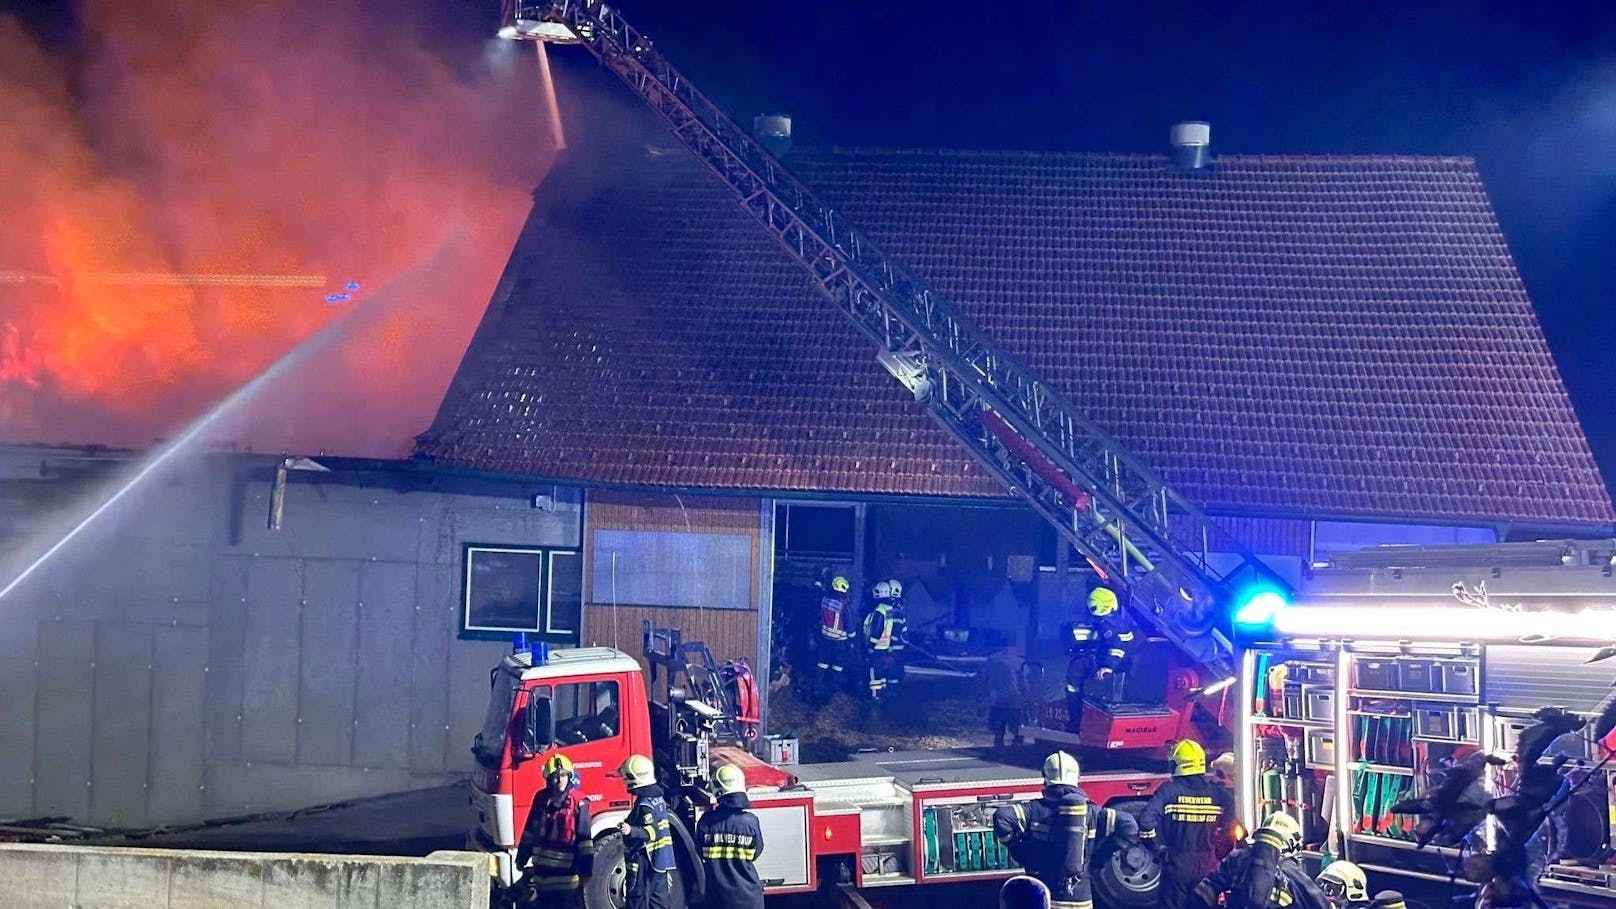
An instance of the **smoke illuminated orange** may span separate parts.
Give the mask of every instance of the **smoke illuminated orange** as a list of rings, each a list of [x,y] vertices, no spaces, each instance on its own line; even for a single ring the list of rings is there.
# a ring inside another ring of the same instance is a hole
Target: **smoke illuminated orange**
[[[0,282],[0,440],[144,446],[199,413],[351,305],[363,322],[342,350],[310,365],[237,427],[235,442],[260,449],[397,457],[426,426],[488,300],[550,155],[532,60],[521,48],[477,47],[450,57],[418,38],[433,31],[394,8],[382,29],[356,5],[309,0],[91,0],[81,8],[81,39],[72,55],[49,51],[17,22],[0,16],[0,89],[9,122],[0,137],[0,273],[31,278]],[[351,279],[363,284],[351,301],[326,302]],[[329,283],[235,280],[320,275]]]

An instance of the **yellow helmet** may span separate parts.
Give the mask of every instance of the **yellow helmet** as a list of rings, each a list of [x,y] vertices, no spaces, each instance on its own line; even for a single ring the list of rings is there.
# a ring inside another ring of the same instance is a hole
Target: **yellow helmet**
[[[562,772],[575,775],[575,770],[572,761],[564,754],[558,752],[548,757],[543,766],[543,775],[547,778]]]
[[[1049,756],[1044,763],[1042,769],[1043,779],[1046,785],[1062,785],[1077,786],[1080,782],[1081,774],[1079,762],[1075,757],[1063,751],[1057,751]]]
[[[727,795],[746,792],[747,786],[744,772],[738,767],[732,764],[724,764],[717,769],[715,776],[719,795]]]
[[[1202,774],[1206,773],[1206,755],[1202,746],[1193,740],[1185,739],[1175,744],[1170,755],[1172,766],[1172,775],[1176,777]]]
[[[849,591],[850,587],[849,581],[845,577],[837,576],[832,579],[831,584],[832,590],[838,593],[845,593]]]
[[[1097,616],[1104,616],[1112,614],[1117,610],[1119,602],[1115,592],[1105,587],[1097,587],[1088,596],[1088,608],[1091,614]]]
[[[1367,877],[1360,867],[1350,861],[1338,860],[1331,863],[1320,872],[1316,879],[1317,886],[1330,898],[1348,903],[1362,903],[1368,901]]]
[[[1303,832],[1298,820],[1283,812],[1274,812],[1267,817],[1252,838],[1254,842],[1265,843],[1274,847],[1283,855],[1293,854],[1300,850],[1303,843]]]
[[[633,789],[653,785],[656,781],[654,765],[650,758],[639,754],[632,754],[625,759],[619,769],[619,773],[624,779],[628,788]]]

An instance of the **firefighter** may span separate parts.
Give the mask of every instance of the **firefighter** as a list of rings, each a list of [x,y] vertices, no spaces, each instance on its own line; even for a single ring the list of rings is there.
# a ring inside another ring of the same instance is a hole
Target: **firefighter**
[[[1374,909],[1406,909],[1406,902],[1404,897],[1400,892],[1391,890],[1378,891],[1369,905]]]
[[[908,631],[908,621],[905,602],[903,596],[904,589],[901,582],[896,578],[887,580],[893,623],[893,632],[891,652],[892,661],[888,677],[888,686],[901,684],[905,677],[907,635]]]
[[[894,638],[894,622],[891,600],[877,600],[874,608],[864,619],[863,632],[867,653],[867,661],[869,676],[869,693],[872,702],[880,703],[884,695],[893,661],[891,650]]]
[[[1182,909],[1191,890],[1219,864],[1218,846],[1228,835],[1234,819],[1234,802],[1231,793],[1206,777],[1206,752],[1196,741],[1186,739],[1178,742],[1171,751],[1172,779],[1160,786],[1139,817],[1142,841],[1156,848],[1163,861],[1162,879],[1158,890],[1160,903],[1165,909]]]
[[[1068,623],[1063,626],[1062,633],[1069,659],[1066,670],[1065,686],[1067,713],[1066,730],[1075,734],[1080,733],[1084,710],[1085,690],[1097,667],[1094,651],[1095,635],[1092,626],[1082,623]]]
[[[656,780],[654,764],[645,755],[633,754],[625,759],[619,770],[633,798],[627,819],[617,826],[625,841],[626,888],[626,909],[668,909],[672,904],[673,871],[676,867],[670,809]]]
[[[1024,742],[1020,727],[1026,696],[1022,673],[1023,664],[1018,646],[1012,643],[1006,645],[985,662],[977,674],[984,688],[988,706],[988,725],[994,737],[994,748],[1004,748],[1006,733],[1012,736],[1012,745],[1019,746]]]
[[[1211,762],[1210,777],[1216,784],[1232,791],[1236,786],[1235,757],[1231,752],[1224,752]]]
[[[992,819],[995,838],[1009,849],[1012,857],[1050,890],[1052,909],[1093,909],[1089,862],[1100,840],[1112,838],[1127,840],[1138,837],[1138,826],[1132,815],[1092,803],[1080,787],[1080,769],[1077,759],[1066,752],[1054,752],[1043,762],[1044,793],[1037,801],[1020,801],[997,808]]]
[[[543,771],[547,785],[535,799],[518,846],[516,861],[518,869],[526,869],[531,858],[532,868],[524,873],[525,898],[519,901],[526,905],[578,909],[583,907],[583,890],[592,871],[593,848],[589,801],[579,795],[574,765],[566,755],[555,753],[544,762]]]
[[[1330,909],[1328,900],[1302,868],[1297,859],[1303,836],[1300,824],[1286,813],[1276,812],[1269,815],[1251,838],[1250,845],[1234,850],[1192,890],[1185,904],[1190,909],[1215,909],[1221,905],[1226,909]]]
[[[763,885],[754,864],[763,851],[763,841],[759,819],[750,812],[744,772],[733,764],[724,764],[717,769],[715,776],[719,794],[716,807],[702,816],[697,825],[697,839],[705,867],[705,905],[717,909],[764,909]]]
[[[848,595],[851,585],[846,577],[836,576],[830,580],[830,588],[820,600],[819,633],[817,643],[818,696],[824,700],[843,688],[843,679],[851,645],[851,608]]]
[[[1334,909],[1365,909],[1369,903],[1366,875],[1359,866],[1349,861],[1337,860],[1324,867],[1316,878],[1316,884]]]
[[[1088,609],[1092,618],[1095,635],[1095,654],[1098,667],[1094,678],[1101,682],[1100,700],[1110,703],[1121,703],[1127,671],[1131,667],[1133,651],[1137,643],[1138,631],[1132,619],[1120,606],[1117,593],[1103,586],[1092,590],[1088,599]]]

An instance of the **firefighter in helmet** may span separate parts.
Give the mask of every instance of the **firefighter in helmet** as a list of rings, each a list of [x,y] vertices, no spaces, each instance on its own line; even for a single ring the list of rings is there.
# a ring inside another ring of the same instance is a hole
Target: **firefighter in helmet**
[[[1062,626],[1062,635],[1069,659],[1066,669],[1065,685],[1067,716],[1066,730],[1075,734],[1080,733],[1083,718],[1086,689],[1097,668],[1095,649],[1095,631],[1089,623],[1069,622]]]
[[[1231,793],[1206,777],[1206,752],[1196,741],[1185,739],[1176,743],[1171,752],[1172,778],[1159,787],[1139,817],[1142,841],[1155,847],[1162,858],[1163,872],[1159,892],[1160,905],[1166,909],[1182,909],[1191,890],[1219,864],[1218,845],[1227,837],[1234,820],[1235,807]]]
[[[661,787],[657,784],[653,761],[644,755],[631,754],[618,769],[633,798],[627,819],[617,826],[625,841],[626,889],[626,909],[669,909],[672,904],[673,873],[676,867],[673,839],[671,812]]]
[[[1350,861],[1336,860],[1323,868],[1316,878],[1316,884],[1329,901],[1333,909],[1365,909],[1370,903],[1366,875],[1358,865]]]
[[[764,845],[759,819],[749,811],[744,771],[732,764],[724,764],[715,771],[718,795],[716,808],[702,815],[698,823],[696,835],[705,869],[705,905],[714,909],[764,909],[763,885],[754,863],[762,854]]]
[[[582,909],[584,887],[592,871],[593,847],[589,801],[579,795],[573,763],[565,754],[555,753],[544,761],[543,770],[546,786],[535,799],[518,846],[516,867],[527,870],[530,859],[533,866],[525,872],[522,904],[569,909]]]
[[[893,624],[891,655],[892,661],[887,680],[889,686],[901,684],[905,678],[906,650],[908,630],[908,620],[904,596],[904,587],[898,579],[894,578],[887,581]]]
[[[852,638],[852,619],[849,598],[850,583],[846,577],[838,575],[831,579],[828,589],[821,598],[819,616],[819,632],[816,644],[817,660],[817,693],[821,699],[827,699],[842,688],[845,669],[850,655]]]
[[[1044,791],[1041,798],[998,807],[992,819],[995,838],[1009,849],[1013,858],[1050,890],[1052,909],[1092,909],[1092,890],[1089,863],[1101,839],[1117,838],[1128,841],[1138,836],[1138,826],[1132,815],[1092,803],[1080,787],[1081,775],[1078,759],[1065,752],[1056,752],[1048,757],[1043,766]]]
[[[1282,812],[1274,812],[1267,817],[1251,837],[1249,845],[1236,849],[1223,859],[1216,868],[1191,891],[1186,904],[1191,909],[1214,909],[1221,905],[1227,909],[1330,909],[1329,902],[1300,864],[1297,855],[1303,840],[1302,828],[1296,819]]]
[[[889,582],[883,581],[876,583],[872,592],[875,598],[874,607],[864,620],[862,628],[868,669],[868,688],[871,702],[879,703],[884,697],[894,665],[893,649],[897,623],[894,614]]]
[[[1121,608],[1117,594],[1109,588],[1101,586],[1091,591],[1088,600],[1088,610],[1092,618],[1095,640],[1095,654],[1097,665],[1095,679],[1101,683],[1099,699],[1109,703],[1122,703],[1125,679],[1132,662],[1132,655],[1137,643],[1138,630],[1130,616]]]

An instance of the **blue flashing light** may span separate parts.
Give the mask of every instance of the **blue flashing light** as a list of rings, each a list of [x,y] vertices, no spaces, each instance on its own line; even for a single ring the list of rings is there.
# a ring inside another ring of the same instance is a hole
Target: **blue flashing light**
[[[361,286],[359,282],[355,281],[348,281],[345,286],[345,290],[349,292],[354,292],[359,290]]]
[[[1289,607],[1288,599],[1280,592],[1270,588],[1259,588],[1247,592],[1239,598],[1233,616],[1234,625],[1246,628],[1265,628],[1273,625],[1280,613]]]
[[[534,650],[529,640],[529,635],[525,632],[516,632],[513,636],[513,654],[530,653]]]

